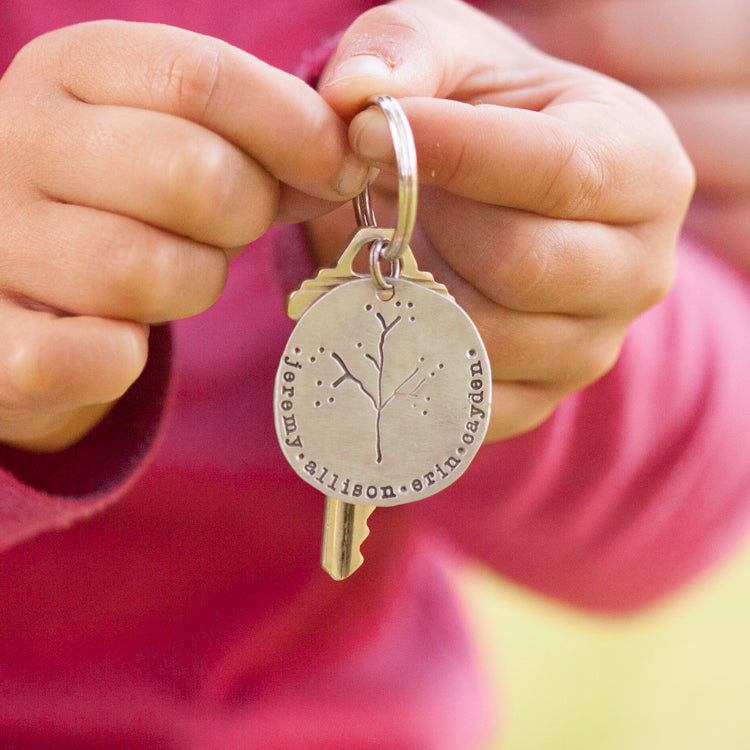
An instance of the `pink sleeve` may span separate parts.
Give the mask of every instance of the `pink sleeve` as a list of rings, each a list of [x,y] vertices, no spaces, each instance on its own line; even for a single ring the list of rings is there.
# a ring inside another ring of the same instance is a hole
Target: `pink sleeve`
[[[619,362],[604,379],[562,403],[547,424],[523,437],[486,446],[465,476],[435,504],[424,503],[424,510],[464,550],[480,557],[504,575],[544,593],[584,607],[615,612],[639,607],[664,596],[715,562],[747,530],[750,505],[750,283],[709,254],[683,242],[676,288],[662,304],[640,317],[632,327]]]
[[[0,445],[0,551],[46,530],[66,527],[79,518],[92,514],[120,497],[145,466],[146,460],[153,452],[162,415],[166,408],[171,356],[171,340],[168,326],[151,330],[149,361],[143,374],[102,423],[74,447],[55,454],[34,454]]]

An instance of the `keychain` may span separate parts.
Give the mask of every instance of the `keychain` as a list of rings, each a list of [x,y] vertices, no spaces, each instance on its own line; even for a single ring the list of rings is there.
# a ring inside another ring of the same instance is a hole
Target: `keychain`
[[[359,227],[334,268],[321,269],[288,297],[287,314],[298,322],[287,343],[277,372],[274,394],[275,426],[281,449],[299,477],[326,495],[326,512],[321,564],[333,578],[341,581],[362,564],[360,545],[369,532],[366,521],[374,508],[417,501],[442,490],[461,476],[481,446],[490,417],[491,377],[488,357],[476,327],[442,284],[418,268],[408,243],[416,220],[417,200],[416,152],[410,127],[401,106],[392,97],[380,96],[369,101],[384,112],[394,143],[398,172],[398,215],[395,229],[378,227],[372,210],[369,186],[353,202]],[[354,272],[354,260],[363,249],[369,254],[369,273]]]

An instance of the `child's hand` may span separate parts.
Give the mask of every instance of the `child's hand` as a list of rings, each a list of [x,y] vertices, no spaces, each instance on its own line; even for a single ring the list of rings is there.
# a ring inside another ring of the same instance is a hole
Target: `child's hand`
[[[745,0],[586,0],[576,3],[574,13],[566,0],[548,0],[544,3],[493,0],[497,13],[511,16],[511,20],[545,51],[602,71],[644,91],[662,107],[671,120],[695,166],[697,177],[697,192],[688,219],[688,229],[750,276],[750,60],[747,40],[750,33],[750,4]]]
[[[507,437],[533,428],[548,416],[560,399],[601,377],[616,360],[630,321],[664,296],[673,280],[675,242],[694,186],[692,168],[664,115],[643,96],[612,80],[543,55],[500,24],[457,0],[399,0],[364,14],[347,31],[319,86],[322,95],[343,117],[352,119],[349,136],[354,149],[366,161],[392,172],[393,160],[386,122],[375,108],[353,117],[370,95],[381,93],[399,97],[413,128],[419,160],[421,188],[417,230],[411,244],[424,267],[432,270],[476,321],[489,351],[495,382],[491,438]],[[321,261],[331,256],[352,224],[349,212],[336,225],[333,214],[312,224],[311,236]],[[391,183],[376,214],[384,225],[389,217],[383,201],[395,202]]]
[[[163,26],[103,22],[71,27],[39,38],[22,50],[0,82],[0,213],[3,228],[0,244],[0,441],[30,449],[51,450],[66,447],[91,428],[141,373],[147,354],[148,324],[194,315],[212,304],[222,290],[231,254],[263,233],[271,223],[309,219],[359,192],[368,170],[349,150],[344,124],[315,92],[297,79],[219,41]]]

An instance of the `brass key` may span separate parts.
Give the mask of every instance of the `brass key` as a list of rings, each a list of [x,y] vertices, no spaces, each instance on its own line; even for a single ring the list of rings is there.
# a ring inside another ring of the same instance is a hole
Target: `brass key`
[[[321,561],[322,567],[333,579],[339,581],[345,579],[357,570],[364,561],[360,548],[365,539],[369,534],[368,520],[376,506],[355,505],[330,497],[326,498]]]

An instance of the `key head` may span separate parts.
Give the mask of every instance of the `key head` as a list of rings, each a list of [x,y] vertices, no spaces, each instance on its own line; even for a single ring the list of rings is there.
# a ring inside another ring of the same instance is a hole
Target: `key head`
[[[275,380],[275,423],[280,445],[291,466],[302,479],[327,495],[352,504],[388,506],[420,500],[445,488],[462,475],[482,444],[489,420],[491,387],[490,365],[480,337],[470,318],[448,297],[419,284],[399,279],[393,280],[393,293],[385,296],[369,277],[345,282],[319,297],[302,316],[287,343]]]
[[[303,282],[298,289],[291,293],[287,302],[287,314],[295,321],[300,318],[313,302],[337,286],[361,278],[369,278],[369,275],[355,272],[354,265],[359,253],[374,242],[382,240],[390,241],[395,230],[378,227],[362,227],[354,235],[339,257],[335,267],[320,269],[314,277]],[[419,271],[411,249],[407,246],[400,259],[400,276],[428,287],[452,299],[445,286],[435,281],[431,273]]]

